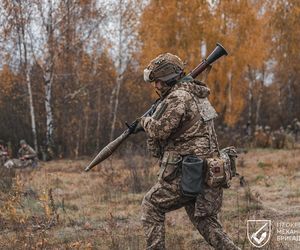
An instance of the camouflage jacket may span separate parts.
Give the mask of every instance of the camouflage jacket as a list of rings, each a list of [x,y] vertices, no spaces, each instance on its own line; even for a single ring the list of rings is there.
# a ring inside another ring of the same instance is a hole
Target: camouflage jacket
[[[27,144],[25,148],[23,148],[21,147],[18,152],[18,157],[20,158],[26,156],[26,159],[32,159],[32,160],[36,159],[37,155],[34,149],[32,148],[28,145]]]
[[[150,117],[142,118],[141,123],[150,140],[148,140],[151,147],[149,151],[160,151],[159,155],[155,154],[153,155],[158,157],[162,155],[164,151],[174,151],[182,155],[194,154],[200,157],[206,157],[216,150],[216,137],[214,137],[213,128],[213,119],[217,117],[217,113],[210,103],[207,98],[210,93],[209,88],[204,84],[187,77],[185,77],[182,81],[174,85],[163,101],[157,108],[154,114]],[[180,135],[175,138],[171,137],[182,127],[197,116],[201,119],[197,121]]]

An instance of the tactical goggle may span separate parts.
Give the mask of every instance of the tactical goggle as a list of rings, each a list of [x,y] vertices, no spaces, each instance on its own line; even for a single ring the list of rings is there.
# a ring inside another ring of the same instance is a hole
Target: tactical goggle
[[[147,68],[145,69],[144,70],[144,81],[147,82],[153,82],[154,80],[151,76],[152,70],[150,70]]]

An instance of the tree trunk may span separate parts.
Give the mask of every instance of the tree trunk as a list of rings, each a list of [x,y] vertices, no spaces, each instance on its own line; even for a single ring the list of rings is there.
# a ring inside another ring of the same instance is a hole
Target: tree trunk
[[[83,145],[82,150],[83,148],[83,154],[86,154],[87,152],[87,147],[89,140],[88,140],[89,122],[90,99],[89,89],[88,91],[87,89],[87,101],[84,110],[85,123],[84,128],[84,132]]]
[[[262,80],[260,82],[258,98],[257,103],[255,122],[256,125],[259,124],[260,120],[260,112],[262,99],[264,87],[264,81],[265,73],[263,69],[262,76]]]
[[[248,122],[247,122],[249,125],[249,136],[252,136],[253,132],[253,120],[252,122],[253,114],[252,106],[253,102],[253,78],[251,69],[249,65],[248,66],[249,81],[248,90]],[[256,123],[255,125],[257,125]]]
[[[97,95],[97,118],[96,135],[96,147],[98,150],[100,146],[100,142],[101,128],[100,129],[101,122],[101,88],[99,87]]]
[[[120,89],[122,81],[122,77],[120,76],[118,76],[116,85],[115,94],[115,99],[114,106],[112,114],[112,120],[111,127],[110,140],[111,142],[114,138],[115,126],[116,125],[117,113],[119,101],[119,97]]]
[[[27,45],[25,33],[25,24],[21,22],[21,28],[17,30],[21,32],[21,34],[19,34],[19,38],[21,39],[21,43],[23,47],[23,58],[24,59],[20,58],[22,63],[22,60],[24,63],[25,71],[26,85],[27,85],[29,104],[31,121],[31,125],[33,140],[35,151],[38,152],[37,134],[36,129],[35,115],[33,102],[33,98],[31,81],[30,76],[31,68],[29,65],[28,60]],[[20,19],[23,20],[23,11],[22,2],[18,1],[19,6],[20,10]],[[22,54],[22,53],[20,53],[20,57]]]
[[[48,3],[49,7],[47,21],[46,25],[47,35],[47,41],[46,58],[44,70],[45,92],[45,99],[46,121],[46,145],[49,146],[53,145],[53,116],[51,104],[52,100],[52,93],[53,77],[54,61],[53,63],[54,58],[53,53],[54,48],[52,47],[54,46],[53,41],[53,34],[52,5],[52,1],[48,0]]]
[[[46,118],[46,144],[47,146],[52,145],[53,141],[53,116],[51,104],[52,96],[52,88],[53,80],[51,67],[52,68],[49,64],[46,68],[44,76],[45,90],[45,102]]]
[[[36,129],[35,115],[33,101],[32,89],[31,85],[30,76],[30,69],[27,65],[25,70],[26,74],[26,81],[28,92],[29,103],[30,109],[31,123],[33,139],[34,147],[36,152],[38,152],[37,134]]]
[[[232,109],[232,75],[230,71],[228,74],[228,111],[230,112],[232,111],[231,107]]]
[[[112,120],[110,137],[110,141],[114,140],[114,135],[116,123],[117,113],[119,101],[119,95],[121,86],[123,79],[123,75],[125,62],[123,51],[123,27],[124,29],[123,17],[124,13],[123,12],[124,8],[123,4],[125,3],[121,0],[119,0],[119,8],[118,37],[118,57],[117,70],[118,76],[116,82],[115,96],[114,107],[112,114],[113,115]]]

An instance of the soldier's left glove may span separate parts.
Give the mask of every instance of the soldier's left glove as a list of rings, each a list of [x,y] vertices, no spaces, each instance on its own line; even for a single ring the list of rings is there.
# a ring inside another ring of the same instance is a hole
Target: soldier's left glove
[[[131,125],[130,123],[130,125],[126,123],[127,126],[130,132],[130,133],[135,134],[139,132],[144,131],[144,130],[140,122],[141,120],[141,118],[136,119]]]

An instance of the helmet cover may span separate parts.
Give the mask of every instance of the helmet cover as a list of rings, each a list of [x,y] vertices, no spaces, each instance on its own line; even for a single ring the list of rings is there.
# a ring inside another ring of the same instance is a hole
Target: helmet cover
[[[177,56],[170,53],[166,53],[160,55],[151,61],[150,63],[144,71],[144,80],[147,82],[152,82],[158,80],[160,80],[164,82],[170,82],[182,73],[184,68],[184,64],[181,59]]]

